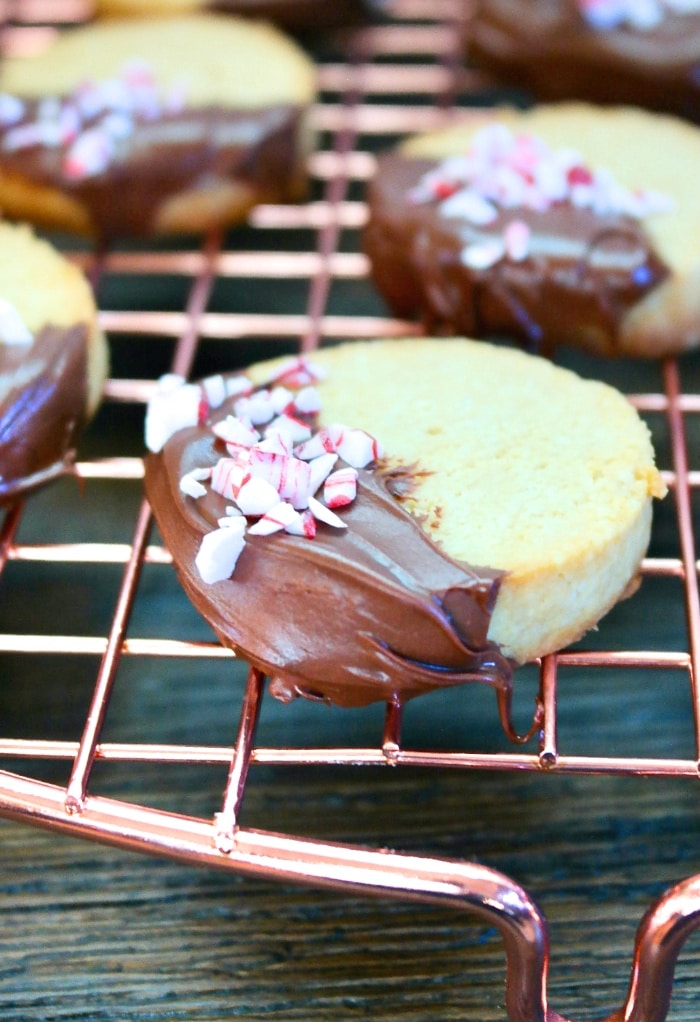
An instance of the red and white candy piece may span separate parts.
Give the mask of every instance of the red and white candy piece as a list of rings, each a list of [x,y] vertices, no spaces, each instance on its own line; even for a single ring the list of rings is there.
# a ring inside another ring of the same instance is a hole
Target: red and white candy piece
[[[281,366],[274,378],[274,382],[295,388],[304,387],[324,379],[326,375],[326,370],[305,356],[298,356],[290,359]]]
[[[241,487],[252,477],[248,468],[232,458],[222,458],[213,466],[211,477],[211,488],[226,499],[236,501]]]
[[[102,129],[94,128],[83,132],[79,135],[69,149],[63,162],[63,171],[67,178],[73,180],[78,180],[98,175],[108,167],[114,155],[114,144],[110,135]]]
[[[298,519],[299,515],[290,503],[284,501],[280,501],[266,513],[253,525],[248,530],[249,534],[254,535],[266,536],[284,530]]]
[[[332,508],[346,506],[355,500],[357,493],[358,472],[355,468],[347,467],[334,472],[328,476],[324,484],[324,500],[327,507]]]

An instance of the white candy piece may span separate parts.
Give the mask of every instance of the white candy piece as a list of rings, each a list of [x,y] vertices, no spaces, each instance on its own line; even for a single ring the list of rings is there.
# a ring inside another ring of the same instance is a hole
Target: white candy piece
[[[163,385],[159,387],[148,402],[145,421],[145,442],[148,449],[155,453],[159,452],[170,437],[179,430],[198,423],[201,394],[199,387],[193,384],[183,384],[180,377],[168,374]]]
[[[212,584],[230,578],[233,573],[239,557],[245,545],[245,519],[234,519],[225,527],[216,529],[204,535],[195,559],[195,565],[203,581],[207,584]],[[242,523],[239,527],[238,522]]]
[[[206,468],[195,468],[181,477],[179,484],[179,488],[181,492],[194,498],[198,499],[206,494],[207,490],[202,484],[203,481],[209,479],[211,475],[211,470]]]
[[[506,252],[505,244],[501,239],[495,238],[466,246],[461,253],[461,262],[470,269],[483,270],[490,268],[502,259]]]
[[[309,508],[312,514],[317,520],[336,528],[347,529],[347,525],[331,510],[315,498],[311,497],[308,502]]]
[[[235,502],[243,515],[256,517],[263,516],[279,503],[279,495],[276,489],[264,479],[253,477],[245,482],[240,488]]]
[[[252,390],[252,384],[248,377],[244,375],[239,375],[225,379],[227,397],[233,397],[250,394]]]
[[[338,459],[338,454],[326,453],[308,462],[310,470],[310,494],[314,495],[331,473]]]
[[[253,427],[249,420],[229,415],[224,419],[212,425],[212,431],[216,436],[227,444],[235,446],[252,447],[259,441],[260,435]]]
[[[248,417],[254,426],[266,424],[274,417],[275,413],[270,394],[266,389],[250,395],[241,397],[234,405],[234,412],[236,416],[243,418]]]
[[[305,386],[296,395],[294,399],[294,406],[298,413],[312,415],[318,413],[321,408],[321,402],[318,390],[313,386]]]
[[[201,381],[201,385],[211,408],[217,408],[222,405],[227,395],[226,384],[221,373],[207,377]]]
[[[311,438],[312,432],[308,425],[302,421],[285,412],[273,419],[265,431],[266,437],[269,432],[277,432],[284,431],[289,434],[294,444],[304,442]]]
[[[364,468],[382,454],[381,448],[375,438],[365,431],[360,429],[343,427],[336,448],[341,458],[354,468]]]
[[[25,109],[24,103],[17,97],[7,93],[0,93],[0,124],[6,126],[14,124],[21,120],[24,115]]]
[[[15,306],[4,298],[0,298],[0,343],[10,346],[23,346],[30,345],[34,337],[27,327]]]
[[[494,221],[498,214],[495,206],[477,192],[469,189],[463,189],[443,201],[440,206],[440,211],[442,215],[449,218],[454,217],[464,218],[476,225],[485,225]]]
[[[503,237],[507,256],[512,260],[517,262],[525,260],[529,254],[531,233],[529,226],[523,221],[514,220],[509,223],[505,229]]]

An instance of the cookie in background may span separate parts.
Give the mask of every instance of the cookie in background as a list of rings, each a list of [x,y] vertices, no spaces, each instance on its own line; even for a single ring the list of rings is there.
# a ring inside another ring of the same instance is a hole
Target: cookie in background
[[[28,226],[0,223],[0,504],[9,504],[23,494],[59,476],[71,472],[80,431],[98,407],[108,366],[107,344],[98,324],[92,291],[81,271],[43,240],[36,237]]]
[[[368,4],[360,0],[96,0],[96,11],[102,17],[146,17],[210,11],[250,17],[270,21],[290,31],[315,32],[356,23],[366,16]]]
[[[550,353],[560,345],[577,346],[595,355],[657,357],[696,348],[700,342],[700,195],[691,174],[681,169],[700,165],[700,129],[676,118],[629,108],[601,108],[585,104],[551,104],[520,111],[506,108],[472,112],[447,129],[412,138],[380,159],[368,196],[370,215],[364,241],[376,285],[396,315],[423,319],[427,332],[512,339],[540,353]]]
[[[466,30],[466,52],[469,65],[489,72],[498,83],[519,88],[538,100],[584,100],[606,104],[630,104],[653,110],[673,113],[695,122],[700,121],[700,2],[694,0],[497,0],[476,0],[471,10]]]
[[[298,200],[304,196],[307,182],[306,157],[312,142],[307,111],[315,96],[315,67],[297,44],[269,25],[224,16],[194,15],[187,17],[98,23],[63,33],[49,49],[32,57],[7,59],[0,70],[0,206],[6,216],[108,241],[118,237],[200,232],[241,222],[256,203]]]

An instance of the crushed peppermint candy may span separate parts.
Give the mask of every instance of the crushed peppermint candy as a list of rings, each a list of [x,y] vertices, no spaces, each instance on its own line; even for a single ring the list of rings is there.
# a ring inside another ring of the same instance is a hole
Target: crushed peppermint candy
[[[651,31],[659,25],[667,15],[687,15],[700,11],[700,0],[577,0],[580,13],[588,24],[597,31],[608,31],[622,26],[626,26],[641,31]]]
[[[213,490],[230,503],[216,528],[204,536],[194,563],[201,577],[207,585],[231,577],[248,535],[269,536],[279,531],[313,540],[319,523],[341,530],[348,526],[335,511],[354,502],[358,491],[358,470],[381,458],[382,450],[377,440],[364,430],[337,424],[315,430],[313,421],[322,407],[315,384],[324,376],[322,369],[303,355],[285,364],[268,386],[257,388],[245,377],[212,376],[198,384],[189,384],[180,376],[169,374],[160,379],[146,409],[146,447],[157,454],[172,435],[183,428],[207,424],[210,412],[231,400],[234,412],[209,425],[216,442],[225,450],[213,466],[194,467],[178,480],[181,493],[196,501]],[[346,464],[336,469],[339,458]],[[262,433],[255,426],[265,427]]]
[[[99,175],[109,167],[117,154],[120,142],[132,135],[137,121],[153,121],[165,115],[180,113],[185,107],[185,93],[181,84],[176,83],[164,94],[159,90],[152,70],[141,61],[129,61],[116,77],[80,83],[70,94],[62,97],[46,97],[36,104],[33,115],[28,115],[28,101],[10,94],[0,94],[0,130],[5,131],[0,140],[0,149],[10,152],[36,147],[61,149],[62,170],[68,180],[79,181]]]
[[[11,346],[23,346],[30,345],[33,341],[33,336],[15,306],[4,298],[0,298],[0,344]]]
[[[527,259],[530,248],[530,230],[525,222],[517,218],[518,208],[542,213],[564,202],[581,209],[590,209],[596,216],[622,215],[637,219],[672,209],[670,198],[650,190],[630,190],[619,184],[606,168],[589,168],[579,153],[572,149],[553,150],[544,140],[527,132],[514,133],[505,124],[493,123],[476,132],[467,154],[449,157],[430,169],[408,193],[408,200],[417,205],[435,202],[441,216],[465,220],[476,227],[484,227],[494,222],[503,211],[513,211],[514,219],[507,224],[500,236],[482,238],[466,246],[462,253],[462,263],[473,270],[485,270],[506,258],[516,262]]]

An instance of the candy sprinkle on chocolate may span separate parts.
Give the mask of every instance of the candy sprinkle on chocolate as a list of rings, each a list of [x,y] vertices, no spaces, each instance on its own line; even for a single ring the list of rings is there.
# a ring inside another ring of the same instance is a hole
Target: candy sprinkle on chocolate
[[[196,501],[212,490],[231,503],[215,529],[205,535],[194,563],[204,583],[211,584],[231,577],[245,545],[245,535],[268,536],[281,531],[313,540],[319,522],[339,530],[348,526],[332,509],[345,507],[357,499],[359,470],[376,461],[383,453],[377,440],[366,431],[337,424],[317,429],[314,424],[321,404],[313,384],[320,378],[306,358],[287,364],[269,386],[256,388],[245,378],[212,377],[199,384],[189,384],[181,377],[170,374],[160,380],[147,407],[145,432],[147,448],[157,454],[177,430],[197,425],[210,431],[217,445],[225,451],[214,465],[191,468],[179,481],[181,493]],[[230,398],[235,412],[210,423],[208,417],[212,407],[221,407]],[[340,458],[346,465],[333,471]],[[265,426],[262,436],[255,426]],[[315,496],[323,490],[323,501]]]

